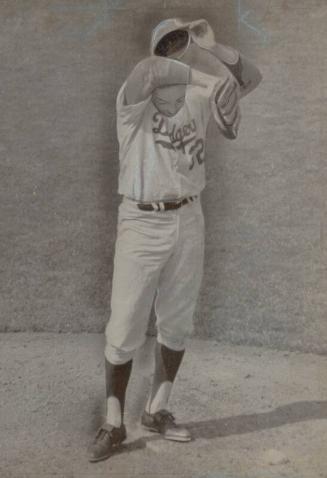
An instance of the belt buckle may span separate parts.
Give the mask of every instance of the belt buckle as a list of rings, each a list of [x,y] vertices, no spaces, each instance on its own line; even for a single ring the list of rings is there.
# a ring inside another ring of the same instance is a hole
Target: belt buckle
[[[154,211],[162,211],[166,210],[165,207],[165,203],[163,201],[160,201],[156,202],[152,202],[151,204],[153,208]]]
[[[193,202],[197,198],[197,194],[193,196],[189,196],[179,200],[173,201],[157,201],[150,203],[154,211],[165,211],[170,209],[171,208],[165,206],[168,205],[172,205],[172,209],[177,209],[181,207],[186,204]]]

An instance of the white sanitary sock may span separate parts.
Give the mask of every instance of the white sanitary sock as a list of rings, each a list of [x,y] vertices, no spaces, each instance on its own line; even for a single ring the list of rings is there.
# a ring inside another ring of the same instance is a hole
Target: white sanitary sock
[[[116,397],[112,396],[110,396],[107,400],[107,407],[106,422],[114,426],[115,427],[120,427],[121,425],[121,407],[119,401]]]
[[[154,397],[152,399],[152,393],[150,396],[147,403],[146,407],[146,411],[149,413],[153,414],[162,409],[166,409],[168,404],[168,402],[171,392],[172,386],[172,382],[168,381],[164,381],[166,382],[161,383]]]

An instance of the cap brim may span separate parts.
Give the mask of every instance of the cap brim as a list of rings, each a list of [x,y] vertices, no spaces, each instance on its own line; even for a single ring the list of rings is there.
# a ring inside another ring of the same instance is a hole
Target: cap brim
[[[160,41],[168,34],[176,30],[188,29],[192,22],[183,22],[178,19],[167,19],[158,24],[157,26],[153,31],[151,42],[151,55],[154,55],[155,50]]]

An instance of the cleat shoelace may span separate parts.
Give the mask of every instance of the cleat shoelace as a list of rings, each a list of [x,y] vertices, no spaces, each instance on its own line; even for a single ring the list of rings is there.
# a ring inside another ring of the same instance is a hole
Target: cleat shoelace
[[[156,421],[161,425],[163,425],[170,424],[174,426],[175,424],[175,418],[172,413],[169,412],[165,410],[161,410],[163,411],[157,412],[156,417]]]
[[[111,431],[109,431],[103,428],[100,428],[97,433],[94,441],[95,443],[98,440],[102,440],[106,439],[107,435],[109,435],[109,437],[112,437],[112,435]]]

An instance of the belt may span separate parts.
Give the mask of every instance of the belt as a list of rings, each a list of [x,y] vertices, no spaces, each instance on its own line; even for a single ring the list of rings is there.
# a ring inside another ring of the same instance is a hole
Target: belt
[[[158,211],[173,210],[178,209],[184,205],[192,202],[198,197],[196,194],[195,196],[191,196],[183,199],[182,200],[172,201],[163,201],[147,203],[137,203],[138,208],[142,210],[149,211]]]

